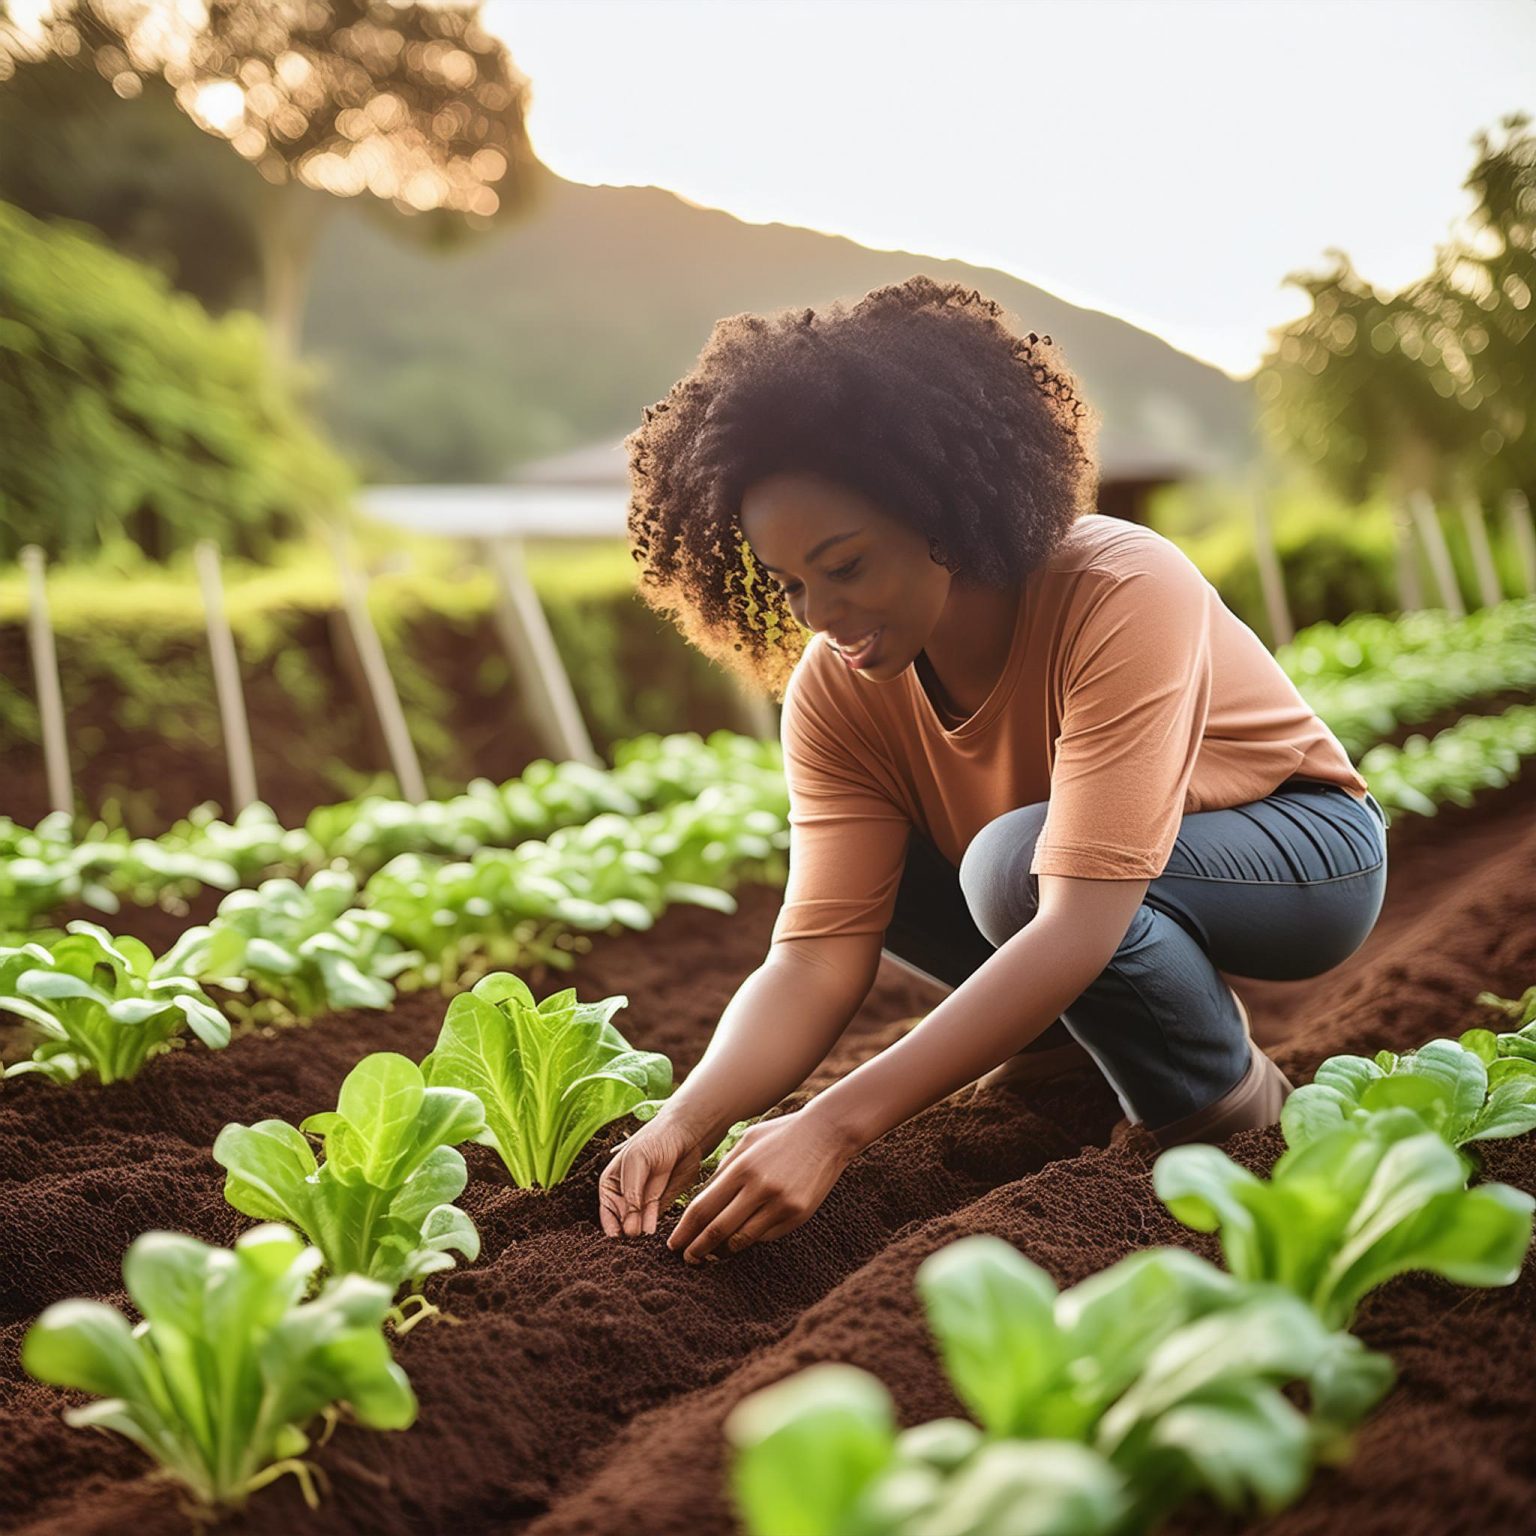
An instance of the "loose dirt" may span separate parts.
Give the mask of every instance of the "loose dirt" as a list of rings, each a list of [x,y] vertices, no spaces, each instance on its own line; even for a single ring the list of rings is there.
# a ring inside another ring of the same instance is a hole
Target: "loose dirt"
[[[325,1536],[457,1531],[556,1536],[726,1536],[735,1529],[724,1488],[720,1422],[741,1396],[815,1360],[846,1359],[881,1376],[905,1424],[959,1411],[929,1341],[911,1282],[917,1263],[945,1242],[977,1230],[1005,1236],[1067,1286],[1140,1246],[1173,1241],[1216,1258],[1214,1240],[1179,1227],[1152,1195],[1149,1153],[1125,1130],[1112,1092],[1090,1072],[1039,1085],[958,1094],[902,1125],[854,1161],[814,1218],[779,1241],[694,1269],[655,1238],[606,1239],[597,1222],[595,1179],[626,1127],[610,1127],[554,1192],[517,1191],[490,1150],[471,1146],[465,1205],[482,1231],[480,1262],[427,1283],[428,1295],[454,1319],[417,1326],[396,1350],[422,1403],[418,1425],[399,1435],[342,1427],[316,1457],[331,1487],[319,1513],[307,1511],[291,1478],[263,1491],[219,1530]],[[42,1535],[187,1533],[197,1528],[181,1496],[121,1437],[65,1428],[58,1414],[69,1395],[29,1382],[16,1363],[20,1338],[40,1307],[69,1294],[122,1304],[120,1255],[137,1233],[158,1225],[226,1244],[248,1223],[222,1201],[222,1174],[208,1150],[225,1121],[299,1117],[332,1104],[342,1076],[368,1050],[396,1049],[418,1059],[434,1042],[445,1002],[418,993],[386,1013],[348,1013],[305,1028],[239,1039],[222,1055],[191,1047],[115,1087],[62,1090],[21,1079],[0,1090],[0,1441],[6,1448],[0,1529]],[[1246,1530],[1257,1536],[1532,1536],[1536,1492],[1529,1428],[1536,1410],[1536,1266],[1514,1287],[1478,1292],[1422,1276],[1401,1277],[1368,1298],[1354,1331],[1397,1363],[1399,1384],[1366,1425],[1350,1465],[1322,1473],[1292,1511],[1248,1526],[1196,1505],[1166,1529],[1187,1536]],[[1393,840],[1387,901],[1375,934],[1327,976],[1286,984],[1234,980],[1273,1055],[1296,1083],[1336,1050],[1401,1049],[1493,1019],[1473,999],[1483,988],[1513,996],[1536,979],[1536,778]],[[746,886],[737,916],[675,908],[652,932],[601,939],[572,973],[530,978],[538,995],[572,984],[583,998],[628,995],[616,1021],[635,1044],[668,1053],[680,1078],[696,1063],[726,1002],[764,953],[780,893]],[[889,1043],[941,995],[885,965],[870,999],[794,1103]],[[1485,1174],[1536,1192],[1536,1138],[1488,1146]],[[1284,1145],[1274,1129],[1237,1136],[1225,1150],[1263,1174]]]

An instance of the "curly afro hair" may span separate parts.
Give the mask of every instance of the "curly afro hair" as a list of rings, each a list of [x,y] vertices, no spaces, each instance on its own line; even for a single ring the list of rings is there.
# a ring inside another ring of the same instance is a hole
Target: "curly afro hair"
[[[863,493],[887,514],[936,541],[956,578],[979,585],[1013,585],[1045,562],[1078,516],[1096,506],[1098,414],[1082,400],[1077,382],[1046,336],[1015,334],[1003,323],[1001,306],[972,289],[916,275],[845,306],[729,316],[717,322],[693,370],[644,412],[644,424],[625,438],[631,487],[627,524],[642,598],[696,646],[751,687],[780,699],[806,641],[777,582],[757,565],[739,522],[742,494],[758,479],[779,471],[813,472]]]

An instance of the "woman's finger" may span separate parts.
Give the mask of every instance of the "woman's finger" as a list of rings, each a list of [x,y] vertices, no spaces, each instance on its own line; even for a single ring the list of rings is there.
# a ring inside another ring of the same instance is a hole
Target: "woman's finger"
[[[612,1238],[621,1235],[622,1198],[619,1187],[618,1156],[610,1161],[599,1181],[599,1204],[600,1222],[604,1233]]]
[[[677,1225],[667,1239],[668,1246],[676,1251],[684,1248],[733,1199],[740,1184],[740,1178],[734,1169],[728,1172],[717,1171],[698,1194],[691,1199]]]
[[[771,1204],[765,1204],[726,1241],[725,1246],[733,1255],[757,1243],[768,1240],[778,1224],[775,1220],[776,1207]]]
[[[718,1215],[707,1221],[697,1235],[684,1250],[684,1260],[695,1263],[711,1257],[720,1257],[715,1251],[760,1210],[766,1197],[762,1193],[743,1188]]]
[[[641,1231],[645,1234],[655,1234],[660,1204],[677,1166],[658,1162],[652,1166],[641,1191]]]

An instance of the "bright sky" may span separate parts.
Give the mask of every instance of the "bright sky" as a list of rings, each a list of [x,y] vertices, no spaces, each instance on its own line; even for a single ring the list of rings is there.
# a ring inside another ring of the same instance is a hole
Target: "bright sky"
[[[586,184],[657,185],[754,223],[782,222],[840,234],[867,245],[996,266],[1075,303],[1117,314],[1241,378],[1256,369],[1270,328],[1306,312],[1304,295],[1280,284],[1287,271],[1325,266],[1325,248],[1338,245],[1379,289],[1394,290],[1423,273],[1472,200],[1461,186],[1474,160],[1473,136],[1516,109],[1536,115],[1536,0],[555,0],[488,0],[484,15],[533,84],[532,139],[541,158],[563,177]]]

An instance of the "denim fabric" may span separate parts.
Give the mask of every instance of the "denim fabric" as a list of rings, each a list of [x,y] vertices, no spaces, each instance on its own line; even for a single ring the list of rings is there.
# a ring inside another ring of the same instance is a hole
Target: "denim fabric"
[[[1047,1049],[1076,1039],[1092,1055],[1131,1119],[1156,1128],[1209,1106],[1238,1083],[1249,1065],[1250,1051],[1240,1014],[1220,973],[1282,981],[1318,975],[1340,964],[1363,943],[1378,917],[1386,891],[1386,816],[1372,795],[1362,803],[1336,784],[1293,777],[1265,798],[1242,806],[1186,815],[1163,873],[1154,878],[1109,966],[1030,1048]],[[885,935],[885,953],[950,986],[957,986],[1032,918],[1039,904],[1038,880],[1028,870],[1048,806],[1043,802],[1007,811],[977,832],[957,869],[914,827],[892,921]]]

